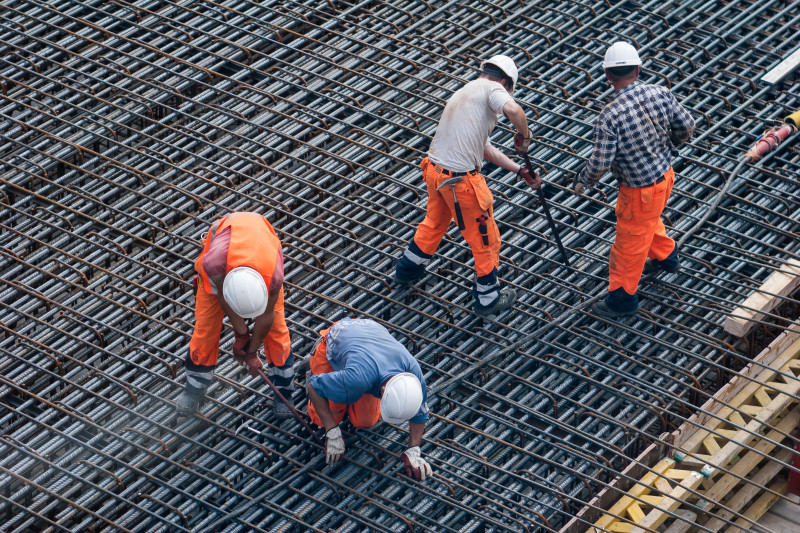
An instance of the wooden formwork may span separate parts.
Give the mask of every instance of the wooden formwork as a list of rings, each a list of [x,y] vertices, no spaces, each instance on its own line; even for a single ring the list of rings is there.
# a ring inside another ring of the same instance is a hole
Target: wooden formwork
[[[748,521],[738,517],[738,513],[756,521],[779,497],[772,493],[784,494],[786,483],[780,476],[785,464],[790,462],[793,443],[788,435],[794,431],[800,421],[800,405],[793,399],[800,391],[800,325],[794,323],[757,356],[755,360],[704,404],[701,409],[675,431],[661,436],[658,443],[651,445],[562,529],[560,533],[597,532],[643,533],[650,530],[678,533],[687,532],[695,522],[711,530],[740,531],[727,521],[747,527]]]

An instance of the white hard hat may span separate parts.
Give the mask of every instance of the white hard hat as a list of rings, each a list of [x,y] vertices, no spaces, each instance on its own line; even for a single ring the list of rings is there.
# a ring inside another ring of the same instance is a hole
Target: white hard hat
[[[381,418],[388,423],[399,424],[414,417],[419,411],[423,398],[421,385],[419,379],[412,373],[405,372],[395,375],[386,383],[380,404]]]
[[[602,66],[605,69],[617,67],[636,66],[640,66],[642,62],[635,48],[631,44],[624,42],[615,42],[607,49]]]
[[[223,296],[225,301],[237,315],[243,318],[254,318],[264,313],[268,302],[268,294],[266,284],[262,276],[254,269],[250,267],[237,267],[228,272],[223,283]]]
[[[512,82],[512,87],[507,88],[509,92],[512,92],[517,83],[518,77],[518,70],[513,60],[509,57],[505,55],[496,55],[481,63],[482,72],[487,65],[493,65],[498,68],[510,78]]]

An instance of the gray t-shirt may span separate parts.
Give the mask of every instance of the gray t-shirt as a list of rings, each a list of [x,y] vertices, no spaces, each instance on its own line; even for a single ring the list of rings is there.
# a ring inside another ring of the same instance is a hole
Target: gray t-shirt
[[[500,83],[483,78],[479,78],[468,83],[452,95],[445,107],[427,156],[435,164],[455,172],[466,172],[481,168],[483,164],[483,155],[485,147],[489,145],[489,135],[496,125],[504,105],[513,99]]]

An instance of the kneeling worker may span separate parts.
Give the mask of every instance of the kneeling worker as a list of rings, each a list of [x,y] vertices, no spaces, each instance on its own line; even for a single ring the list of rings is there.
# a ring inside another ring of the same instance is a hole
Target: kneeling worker
[[[217,363],[221,330],[224,316],[228,317],[234,329],[233,356],[238,363],[247,366],[251,376],[257,376],[262,364],[257,352],[263,342],[265,355],[270,364],[269,373],[277,389],[290,401],[294,386],[294,358],[291,351],[290,338],[284,315],[283,260],[280,241],[269,223],[262,215],[252,212],[234,212],[214,223],[203,241],[203,250],[195,262],[195,269],[198,273],[196,294],[195,327],[186,358],[186,388],[177,400],[177,416],[189,416],[200,406],[206,391],[212,382]],[[273,413],[280,418],[290,417],[292,413],[286,405],[276,399],[273,405]],[[254,319],[252,332],[248,327],[245,319]]]
[[[431,467],[421,455],[419,446],[429,414],[427,404],[427,391],[419,364],[400,342],[394,339],[384,327],[373,321],[344,318],[322,332],[310,362],[311,374],[307,385],[309,397],[308,413],[313,423],[326,428],[326,463],[333,464],[340,460],[345,450],[345,444],[339,425],[346,413],[354,427],[368,428],[376,424],[381,417],[386,423],[397,424],[409,420],[409,447],[401,456],[406,474],[417,480],[423,480],[432,474]]]

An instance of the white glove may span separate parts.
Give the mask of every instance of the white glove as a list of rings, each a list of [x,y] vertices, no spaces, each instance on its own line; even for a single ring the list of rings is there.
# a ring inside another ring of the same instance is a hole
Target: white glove
[[[574,191],[578,194],[583,194],[585,190],[585,189],[584,185],[577,183],[575,184],[574,185]]]
[[[428,462],[421,457],[421,452],[419,446],[415,446],[408,449],[401,455],[401,459],[404,465],[406,475],[418,481],[423,481],[432,475],[432,469]]]
[[[326,432],[326,464],[330,465],[338,462],[342,457],[345,451],[345,443],[340,428],[337,426]]]

